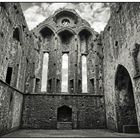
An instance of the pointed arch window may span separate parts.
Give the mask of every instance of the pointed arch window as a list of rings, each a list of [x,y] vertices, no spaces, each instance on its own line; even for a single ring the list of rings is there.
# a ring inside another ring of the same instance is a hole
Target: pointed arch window
[[[62,79],[61,92],[68,92],[68,55],[66,52],[64,55],[63,53],[62,60]]]
[[[82,55],[82,93],[87,93],[88,92],[87,87],[87,56],[86,55]]]
[[[43,56],[43,64],[42,73],[42,77],[41,90],[42,92],[46,92],[47,91],[47,87],[48,73],[48,65],[49,57],[49,53],[47,53],[45,52]]]

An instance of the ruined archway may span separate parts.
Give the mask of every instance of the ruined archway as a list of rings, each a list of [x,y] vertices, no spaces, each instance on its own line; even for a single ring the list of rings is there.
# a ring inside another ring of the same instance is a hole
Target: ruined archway
[[[66,29],[64,30],[63,30],[58,33],[60,37],[62,45],[67,45],[65,46],[70,45],[72,38],[74,35],[74,33],[70,30]]]
[[[59,107],[57,110],[57,121],[60,122],[71,122],[72,120],[72,109],[69,107],[64,105],[64,106]]]
[[[87,53],[88,51],[89,42],[91,37],[92,37],[92,33],[88,30],[87,29],[83,29],[78,33],[80,42],[80,47],[81,53]]]
[[[54,34],[53,30],[50,28],[46,26],[45,26],[39,31],[41,35],[43,38],[43,39],[48,38],[50,39]]]
[[[118,132],[125,132],[129,133],[138,132],[138,128],[137,121],[135,105],[134,97],[133,88],[130,76],[127,70],[124,66],[120,65],[119,65],[117,69],[115,80],[115,84],[116,98],[116,108],[117,120]]]

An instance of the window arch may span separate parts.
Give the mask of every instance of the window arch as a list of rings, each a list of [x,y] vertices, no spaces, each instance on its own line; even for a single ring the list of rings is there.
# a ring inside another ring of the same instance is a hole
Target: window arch
[[[133,128],[128,132],[138,132],[138,129],[136,129],[138,125],[136,112],[135,103],[133,88],[133,87],[132,83],[131,78],[128,71],[127,70],[124,66],[119,64],[117,68],[117,69],[115,77],[115,86],[116,100],[116,104],[117,118],[117,124],[118,130],[119,132],[123,132],[127,131],[128,128],[124,126],[130,125],[128,126],[136,126],[134,130]]]
[[[54,15],[53,19],[55,23],[59,23],[58,22],[61,17],[67,17],[73,20],[73,21],[76,25],[78,21],[78,18],[77,13],[71,10],[66,9],[68,10],[61,9],[57,11],[56,11]]]
[[[48,38],[46,37],[50,38],[54,33],[52,29],[46,26],[44,27],[40,30],[40,33],[43,38]]]
[[[69,107],[65,105],[62,106],[57,109],[57,121],[62,122],[71,122],[72,120],[72,108]]]
[[[13,32],[13,39],[17,40],[18,42],[22,41],[20,39],[20,31],[18,27],[17,26]]]
[[[62,24],[65,26],[68,26],[70,24],[70,20],[65,18],[65,19],[62,20]]]
[[[59,32],[59,34],[62,44],[69,44],[73,35],[74,35],[71,31],[67,30],[63,30]]]
[[[84,29],[80,31],[79,34],[80,42],[81,52],[83,53],[87,52],[88,48],[88,44],[90,43],[88,43],[90,36],[91,38],[92,33],[86,29]]]
[[[78,33],[79,35],[83,33],[85,33],[86,36],[88,36],[92,35],[92,33],[88,27],[82,27],[79,31]]]

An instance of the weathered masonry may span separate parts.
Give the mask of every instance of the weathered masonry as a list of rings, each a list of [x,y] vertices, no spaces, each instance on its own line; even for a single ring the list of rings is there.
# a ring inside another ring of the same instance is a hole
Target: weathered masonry
[[[140,107],[139,98],[140,90],[139,86],[140,80],[140,62],[139,58],[140,38],[139,28],[140,16],[140,3],[116,3],[110,4],[111,16],[109,21],[104,31],[100,34],[94,31],[90,26],[88,22],[83,19],[72,9],[59,9],[51,16],[41,23],[30,32],[28,28],[19,3],[0,3],[0,135],[19,128],[57,129],[96,129],[105,128],[120,132],[139,132],[140,126]]]
[[[139,104],[140,98],[140,87],[139,85],[140,81],[139,68],[140,62],[139,58],[140,30],[140,3],[119,3],[117,4],[112,4],[111,9],[111,16],[107,26],[102,34],[102,45],[104,49],[103,53],[104,55],[104,66],[103,64],[104,72],[104,90],[106,110],[106,114],[107,128],[120,132],[125,132],[138,131],[137,128],[140,128],[140,102]]]
[[[19,128],[21,123],[23,100],[23,95],[25,90],[26,76],[28,72],[27,73],[27,68],[30,62],[31,62],[31,58],[27,56],[29,56],[31,46],[33,46],[33,41],[32,36],[28,29],[26,22],[19,4],[17,3],[0,3],[0,134],[6,133],[11,130]]]
[[[103,80],[102,73],[102,67],[103,63],[102,58],[102,47],[100,44],[100,40],[99,36],[90,26],[85,20],[81,19],[77,13],[73,10],[65,9],[60,9],[47,19],[32,30],[32,34],[38,43],[34,48],[36,52],[36,56],[33,63],[35,64],[34,69],[34,77],[32,86],[31,91],[25,96],[23,106],[22,127],[27,128],[40,128],[51,129],[62,128],[60,129],[71,128],[77,129],[86,128],[105,128],[106,121],[105,120],[105,110],[103,90],[102,81]]]

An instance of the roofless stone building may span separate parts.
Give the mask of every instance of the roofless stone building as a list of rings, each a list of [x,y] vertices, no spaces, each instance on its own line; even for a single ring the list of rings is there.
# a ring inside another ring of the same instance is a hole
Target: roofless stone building
[[[140,19],[140,3],[117,3],[111,4],[111,16],[107,26],[103,32],[99,34],[92,29],[87,21],[83,20],[73,9],[59,9],[51,16],[41,23],[30,32],[28,28],[19,3],[0,3],[0,135],[19,128],[57,129],[96,129],[105,128],[120,132],[139,132],[140,126],[140,96],[139,98],[140,90],[140,65],[139,55],[140,39],[139,25]]]

